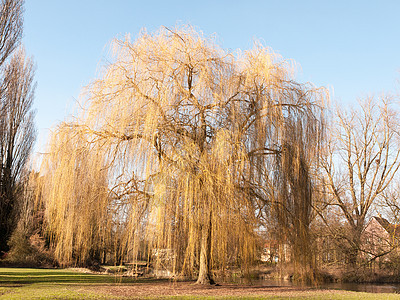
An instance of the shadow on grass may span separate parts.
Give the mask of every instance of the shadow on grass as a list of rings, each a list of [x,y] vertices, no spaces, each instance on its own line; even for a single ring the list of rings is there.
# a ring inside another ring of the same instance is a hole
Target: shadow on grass
[[[23,285],[37,283],[66,283],[71,284],[75,283],[80,284],[85,283],[89,284],[94,283],[108,284],[123,283],[160,282],[166,282],[167,280],[150,279],[142,278],[137,279],[128,277],[123,277],[119,275],[89,274],[69,270],[51,269],[40,269],[18,268],[0,268],[0,286],[4,286],[12,284],[15,285]]]

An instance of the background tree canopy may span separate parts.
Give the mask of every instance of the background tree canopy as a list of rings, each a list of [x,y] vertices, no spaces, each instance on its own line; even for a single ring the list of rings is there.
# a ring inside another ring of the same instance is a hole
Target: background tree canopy
[[[172,30],[164,28],[153,34],[142,32],[136,40],[114,40],[112,61],[105,67],[101,77],[89,86],[80,116],[59,126],[54,132],[41,169],[42,197],[45,206],[48,229],[59,260],[65,263],[86,263],[90,260],[99,259],[112,252],[120,259],[134,261],[163,249],[170,250],[173,270],[187,276],[197,276],[199,284],[213,282],[211,270],[222,269],[228,264],[248,265],[254,260],[257,233],[262,225],[258,216],[263,213],[277,218],[283,230],[295,240],[307,238],[312,194],[312,180],[309,169],[321,139],[322,125],[322,109],[325,92],[310,85],[298,84],[292,78],[292,65],[258,43],[251,50],[240,53],[230,53],[220,48],[212,38],[207,38],[189,26]],[[310,266],[311,259],[298,259],[301,266]],[[298,254],[305,244],[297,241],[294,246]]]
[[[24,172],[36,135],[34,124],[34,113],[32,107],[36,85],[34,81],[35,67],[32,59],[26,57],[25,52],[20,43],[23,31],[23,0],[1,0],[0,5],[0,251],[9,251],[8,241],[18,223],[20,204],[24,199]]]

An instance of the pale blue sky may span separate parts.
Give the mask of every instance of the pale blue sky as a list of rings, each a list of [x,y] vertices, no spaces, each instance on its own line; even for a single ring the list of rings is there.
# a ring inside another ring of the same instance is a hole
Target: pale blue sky
[[[285,58],[295,60],[301,67],[297,78],[302,81],[310,81],[319,86],[325,86],[334,90],[333,98],[344,104],[355,102],[358,97],[385,92],[395,92],[399,89],[400,71],[400,1],[345,1],[269,0],[217,1],[182,1],[74,0],[26,0],[25,13],[24,43],[28,54],[33,56],[37,65],[36,79],[38,83],[35,102],[37,111],[36,122],[39,133],[37,149],[42,150],[50,128],[65,118],[72,109],[82,87],[95,78],[101,62],[106,56],[108,43],[116,36],[122,37],[129,33],[133,40],[143,26],[152,32],[162,26],[173,27],[177,24],[191,24],[208,35],[216,33],[223,48],[234,50],[251,48],[254,40],[259,39]]]

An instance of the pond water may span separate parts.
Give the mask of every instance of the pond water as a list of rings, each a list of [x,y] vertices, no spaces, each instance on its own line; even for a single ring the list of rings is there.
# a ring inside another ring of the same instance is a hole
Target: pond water
[[[377,293],[400,293],[400,284],[382,284],[360,283],[326,283],[318,286],[316,288],[330,289],[334,289],[352,291],[360,292]],[[248,284],[266,286],[272,287],[274,286],[278,287],[287,286],[299,286],[292,282],[287,280],[252,280],[251,282],[247,282]]]
[[[381,284],[361,283],[327,283],[320,286],[321,288],[334,289],[353,291],[359,292],[378,293],[400,293],[400,284]]]

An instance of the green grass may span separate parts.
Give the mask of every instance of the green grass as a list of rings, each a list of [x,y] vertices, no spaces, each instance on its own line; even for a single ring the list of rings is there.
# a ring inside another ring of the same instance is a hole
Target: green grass
[[[0,299],[7,299],[14,300],[25,299],[110,299],[94,293],[84,292],[80,291],[78,288],[69,286],[55,284],[32,284],[32,285],[3,288],[0,288]]]
[[[297,293],[300,295],[296,295],[296,293],[286,296],[253,296],[237,297],[233,296],[213,297],[209,297],[199,296],[195,297],[191,296],[177,297],[166,297],[160,299],[177,299],[181,300],[198,299],[225,299],[238,299],[243,300],[247,299],[252,300],[271,300],[289,300],[303,300],[307,299],[316,300],[367,300],[391,300],[400,299],[400,295],[392,294],[379,294],[365,293],[355,292],[339,291],[332,293],[327,294],[326,292],[322,291],[313,291],[315,292],[303,293]]]
[[[10,268],[0,268],[0,299],[112,299],[109,297],[91,292],[84,291],[84,286],[93,286],[101,284],[116,284],[116,285],[137,283],[143,281],[143,279],[136,279],[124,277],[109,275],[87,274],[69,270],[49,269]],[[111,298],[116,299],[116,296]]]
[[[48,283],[124,283],[137,282],[137,280],[132,278],[109,275],[104,275],[80,273],[72,270],[48,269],[8,268],[0,268],[0,284],[12,283],[19,284]]]
[[[161,282],[166,282],[161,280],[147,279],[136,279],[110,275],[98,275],[81,273],[70,270],[44,269],[10,268],[0,268],[0,299],[93,299],[139,299],[139,296],[125,297],[108,296],[96,290],[96,286],[103,289],[109,285],[121,287],[133,285],[145,282],[156,285]],[[286,293],[276,295],[235,297],[231,296],[208,297],[200,296],[174,296],[162,297],[155,295],[146,299],[252,299],[309,299],[320,300],[333,299],[331,300],[342,299],[348,300],[355,299],[387,299],[389,300],[400,299],[400,295],[392,294],[375,294],[340,291],[307,290],[305,291],[293,291]]]

